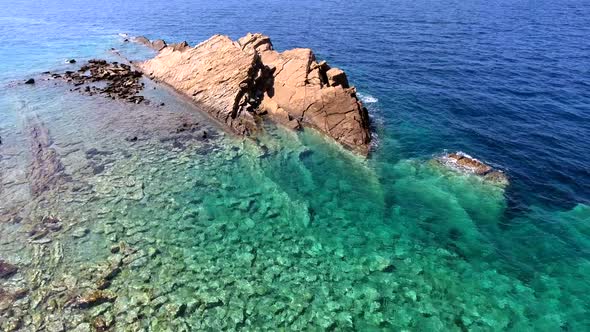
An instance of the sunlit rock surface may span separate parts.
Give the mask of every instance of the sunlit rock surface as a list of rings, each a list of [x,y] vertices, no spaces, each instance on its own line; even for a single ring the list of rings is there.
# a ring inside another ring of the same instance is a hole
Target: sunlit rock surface
[[[249,34],[236,42],[225,36],[217,35],[193,48],[182,46],[164,47],[155,58],[137,65],[147,74],[170,85],[204,107],[216,118],[241,134],[251,134],[259,129],[258,119],[268,115],[276,121],[294,129],[304,126],[312,127],[334,139],[346,147],[364,154],[368,154],[370,141],[369,120],[367,111],[357,97],[355,88],[350,87],[346,75],[342,70],[329,67],[324,60],[318,63],[311,49],[293,49],[281,53],[274,50],[269,37],[259,34]]]

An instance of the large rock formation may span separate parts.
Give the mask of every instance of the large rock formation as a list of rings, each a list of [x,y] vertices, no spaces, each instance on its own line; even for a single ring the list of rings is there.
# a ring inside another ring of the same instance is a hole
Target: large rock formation
[[[368,114],[357,97],[355,87],[350,87],[345,73],[339,69],[330,67],[323,61],[318,63],[311,49],[294,49],[280,53],[274,50],[269,37],[259,34],[249,34],[235,42],[226,36],[217,35],[193,48],[184,43],[164,47],[154,59],[138,64],[142,70],[153,78],[164,82],[189,96],[217,119],[226,124],[238,133],[247,135],[259,130],[258,120],[266,116],[289,127],[296,129],[302,126],[313,127],[333,138],[346,147],[364,154],[368,154],[370,138]]]

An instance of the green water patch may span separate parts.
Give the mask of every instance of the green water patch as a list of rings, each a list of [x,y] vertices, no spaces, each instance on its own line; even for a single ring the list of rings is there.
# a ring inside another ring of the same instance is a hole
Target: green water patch
[[[502,262],[489,239],[501,234],[498,225],[505,207],[503,191],[473,178],[445,173],[425,163],[410,160],[394,165],[387,173],[392,179],[393,187],[382,187],[376,171],[370,165],[328,145],[302,144],[313,141],[318,137],[298,137],[277,129],[272,140],[286,139],[289,143],[272,145],[261,138],[259,144],[227,140],[204,158],[189,155],[156,159],[157,171],[144,178],[146,197],[137,203],[123,205],[112,227],[119,228],[113,241],[125,241],[152,255],[124,274],[114,285],[121,296],[113,310],[153,318],[136,320],[134,324],[155,328],[222,329],[251,328],[397,330],[552,330],[583,323],[572,321],[572,312],[558,307],[566,305],[554,292],[519,279],[498,269]],[[541,279],[559,283],[555,278],[541,273]],[[540,307],[539,300],[554,304]],[[132,173],[143,174],[141,166]],[[383,203],[389,194],[391,205]]]

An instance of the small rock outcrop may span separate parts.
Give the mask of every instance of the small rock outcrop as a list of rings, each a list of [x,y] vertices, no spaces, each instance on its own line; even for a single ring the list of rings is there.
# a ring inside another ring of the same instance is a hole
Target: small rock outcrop
[[[368,113],[357,97],[355,88],[350,86],[344,71],[331,67],[324,61],[318,62],[310,49],[300,48],[281,52],[275,51],[269,37],[259,34],[250,34],[234,42],[227,36],[217,35],[193,48],[184,43],[164,47],[156,57],[137,65],[153,78],[164,82],[190,97],[212,115],[238,133],[248,135],[259,130],[259,119],[267,117],[290,128],[312,127],[329,136],[348,148],[366,155],[369,150],[370,137]]]
[[[112,99],[120,99],[136,104],[147,103],[147,99],[138,94],[143,90],[144,86],[140,81],[142,73],[133,69],[130,65],[116,62],[108,62],[102,59],[91,59],[86,64],[82,65],[78,71],[67,71],[62,74],[46,72],[54,79],[62,79],[67,82],[74,85],[73,91],[78,91],[84,94],[89,95],[101,94]],[[93,84],[97,82],[102,82],[98,86]]]
[[[117,296],[111,292],[102,290],[92,290],[78,297],[75,302],[76,306],[82,308],[87,308],[108,302],[113,302],[116,300]]]
[[[0,259],[0,278],[8,278],[15,274],[18,270],[16,266],[5,261]]]
[[[139,43],[151,48],[157,51],[159,51],[168,46],[164,40],[160,39],[155,40],[151,41],[147,38],[143,36],[137,36],[139,37],[134,37],[132,40],[137,43]]]
[[[490,166],[481,161],[462,152],[456,152],[454,153],[448,153],[434,159],[439,163],[447,167],[461,172],[473,174],[481,177],[485,180],[501,186],[505,186],[509,184],[508,178],[505,173]]]

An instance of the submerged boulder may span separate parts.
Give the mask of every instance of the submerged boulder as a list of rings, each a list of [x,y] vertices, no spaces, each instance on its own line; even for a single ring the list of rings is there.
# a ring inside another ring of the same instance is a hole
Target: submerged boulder
[[[0,259],[0,278],[8,278],[15,274],[18,270],[17,266]]]
[[[357,97],[355,87],[350,87],[346,75],[342,70],[329,67],[325,61],[318,62],[310,49],[301,48],[280,52],[274,50],[269,37],[261,34],[249,34],[234,42],[228,36],[217,35],[193,48],[184,43],[164,47],[155,58],[137,65],[153,78],[164,82],[190,97],[212,115],[238,133],[248,135],[259,130],[258,119],[268,117],[290,128],[311,127],[331,137],[346,147],[366,155],[369,150],[370,137],[368,113]]]
[[[108,302],[114,302],[117,297],[114,293],[108,291],[100,290],[92,290],[76,298],[75,303],[77,307],[83,308],[87,308]]]
[[[454,152],[445,154],[435,159],[439,163],[451,169],[462,172],[476,175],[481,177],[485,180],[500,186],[505,186],[509,184],[508,178],[503,171],[496,169],[473,157],[462,152]]]

